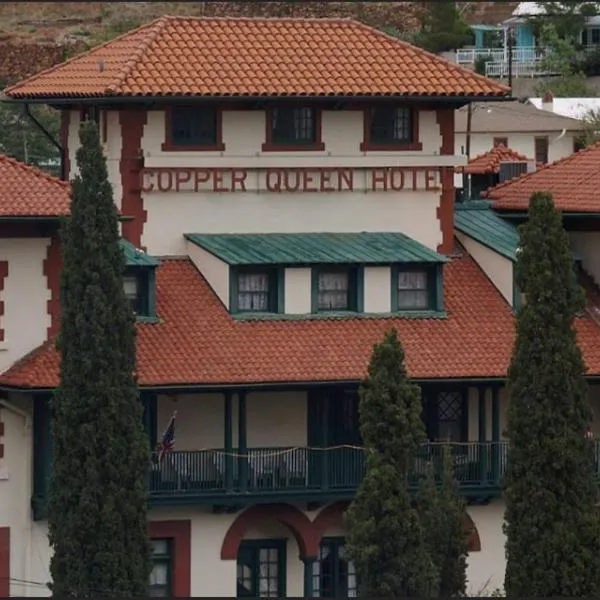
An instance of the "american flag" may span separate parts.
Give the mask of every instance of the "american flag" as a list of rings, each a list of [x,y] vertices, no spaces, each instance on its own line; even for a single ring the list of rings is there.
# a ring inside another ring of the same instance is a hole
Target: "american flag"
[[[174,447],[175,431],[175,420],[177,412],[175,411],[170,419],[168,425],[163,434],[162,440],[158,445],[158,458],[159,464],[162,464],[163,459],[167,452],[172,451]]]

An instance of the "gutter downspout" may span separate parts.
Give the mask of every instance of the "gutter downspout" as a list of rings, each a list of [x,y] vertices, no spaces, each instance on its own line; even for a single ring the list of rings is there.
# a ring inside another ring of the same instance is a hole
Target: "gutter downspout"
[[[54,138],[34,116],[30,112],[29,104],[24,104],[23,107],[24,114],[31,120],[50,142],[54,146],[57,148],[60,154],[60,160],[61,164],[60,171],[62,181],[66,181],[65,156],[65,151],[59,142],[54,139]]]
[[[566,134],[567,130],[565,127],[560,134],[552,141],[552,143],[556,142],[563,138]]]
[[[25,419],[25,423],[24,427],[25,429],[29,428],[31,416],[25,411],[19,408],[13,404],[4,399],[0,399],[0,406],[15,414],[19,415]]]

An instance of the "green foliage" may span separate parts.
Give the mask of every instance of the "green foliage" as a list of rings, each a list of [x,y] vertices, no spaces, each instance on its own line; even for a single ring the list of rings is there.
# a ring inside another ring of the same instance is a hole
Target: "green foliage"
[[[347,550],[357,569],[360,597],[375,597],[432,596],[437,588],[437,575],[435,567],[427,551],[418,513],[411,501],[408,491],[408,473],[418,447],[425,439],[424,427],[421,417],[421,399],[420,388],[408,380],[404,362],[404,352],[394,329],[385,334],[383,342],[375,346],[368,370],[368,376],[360,387],[360,429],[366,453],[366,475],[346,514]]]
[[[421,2],[422,7],[417,16],[420,24],[420,31],[415,41],[418,45],[431,52],[438,53],[457,49],[473,41],[473,34],[466,20],[459,10],[456,2],[445,0],[439,0],[435,2]]]
[[[489,56],[484,56],[480,55],[476,57],[474,64],[474,68],[475,72],[481,75],[486,75],[486,67],[487,63],[493,59]]]
[[[531,16],[529,20],[532,25],[534,34],[537,38],[541,37],[541,32],[545,26],[550,25],[556,32],[560,38],[571,40],[574,44],[578,43],[579,35],[585,23],[586,18],[598,13],[594,2],[575,2],[571,1],[559,2],[544,1],[535,3],[543,10],[540,15]]]
[[[104,595],[128,597],[146,595],[150,566],[150,550],[147,537],[148,468],[150,461],[148,441],[142,426],[142,411],[135,380],[135,341],[134,318],[123,292],[124,256],[120,248],[117,215],[96,125],[88,120],[80,130],[81,145],[77,152],[78,177],[73,181],[71,216],[63,226],[62,312],[59,350],[61,354],[60,383],[55,394],[53,423],[55,452],[49,503],[49,539],[54,552],[50,565],[54,597],[88,597]]]
[[[510,597],[595,596],[600,592],[600,528],[595,506],[596,490],[592,443],[586,436],[591,416],[584,373],[585,367],[573,327],[576,314],[584,305],[584,296],[576,280],[568,235],[563,228],[561,215],[555,208],[550,193],[540,192],[531,196],[528,222],[521,227],[521,248],[516,265],[516,280],[526,299],[517,316],[516,338],[509,370],[509,395],[507,433],[510,441],[504,485],[506,505],[505,522],[507,566],[505,584],[506,595]]]
[[[21,161],[38,167],[54,175],[60,175],[60,154],[58,150],[23,111],[23,106],[5,102],[0,102],[0,152]],[[41,105],[30,106],[31,113],[58,142],[60,127],[60,115],[58,111]]]
[[[582,120],[584,125],[584,129],[578,141],[582,146],[588,146],[597,142],[600,141],[600,109],[590,109],[584,116]]]
[[[450,448],[444,446],[441,458],[441,485],[437,486],[434,467],[430,467],[425,478],[420,481],[417,503],[428,551],[436,567],[439,577],[439,588],[436,597],[445,597],[464,596],[466,588],[466,559],[468,552],[467,532],[465,528],[465,504],[453,475],[451,453]]]

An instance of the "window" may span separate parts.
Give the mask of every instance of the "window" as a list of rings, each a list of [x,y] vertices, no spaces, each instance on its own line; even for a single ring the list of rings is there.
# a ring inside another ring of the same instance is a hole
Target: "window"
[[[364,141],[376,146],[389,146],[408,145],[416,142],[415,127],[417,120],[413,110],[404,106],[383,106],[368,110],[367,135],[368,139]]]
[[[320,110],[313,107],[279,106],[268,110],[266,115],[267,123],[266,141],[263,145],[263,150],[301,149],[320,150],[325,148],[320,139]]]
[[[155,317],[155,276],[154,269],[150,268],[135,268],[129,267],[123,275],[123,290],[133,312],[139,317]]]
[[[542,137],[535,137],[535,157],[536,163],[540,163],[545,164],[548,162],[548,145],[549,143],[547,135]]]
[[[285,550],[286,540],[253,540],[251,541],[243,541],[240,545],[238,552],[237,567],[237,597],[272,598],[285,597],[286,561]]]
[[[231,302],[231,312],[269,312],[273,313],[280,312],[280,291],[283,287],[283,272],[277,269],[267,268],[242,268],[233,271],[231,286],[232,293]]]
[[[493,146],[494,148],[501,145],[507,148],[508,148],[508,138],[506,137],[496,137],[494,138],[493,139]]]
[[[325,267],[323,268],[314,268],[312,273],[313,283],[313,312],[330,311],[362,311],[362,285],[359,287],[359,276],[362,272],[356,267]]]
[[[397,294],[397,310],[425,310],[429,308],[430,303],[429,299],[430,295],[428,277],[427,271],[398,271],[396,292]]]
[[[442,441],[455,442],[459,442],[463,441],[464,424],[465,423],[463,411],[464,406],[463,395],[459,392],[442,392],[437,395],[437,439]]]
[[[352,561],[347,559],[345,551],[344,540],[339,538],[325,538],[321,541],[319,557],[313,564],[313,597],[334,598],[357,597],[357,585],[355,569]]]
[[[162,539],[151,540],[152,548],[152,569],[149,582],[149,597],[172,597],[171,580],[171,561],[170,540]]]
[[[224,146],[221,141],[221,132],[220,113],[217,108],[204,106],[177,106],[168,108],[166,115],[166,141],[163,145],[163,150],[175,149],[212,150],[223,150]]]
[[[130,304],[131,308],[135,314],[140,314],[143,312],[141,300],[142,296],[140,288],[140,282],[138,277],[134,275],[127,275],[123,277],[123,287],[125,295]]]

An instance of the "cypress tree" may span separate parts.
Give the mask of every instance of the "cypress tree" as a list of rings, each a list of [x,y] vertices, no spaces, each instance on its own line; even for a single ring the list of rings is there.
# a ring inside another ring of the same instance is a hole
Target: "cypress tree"
[[[49,500],[49,540],[54,552],[51,561],[52,590],[55,597],[108,595],[117,596],[143,596],[147,593],[150,568],[150,549],[147,534],[147,514],[149,446],[142,424],[142,411],[135,380],[135,340],[134,317],[123,292],[124,255],[119,245],[118,219],[96,124],[88,120],[80,129],[81,145],[76,154],[79,174],[72,183],[71,215],[62,226],[63,261],[62,278],[62,306],[59,348],[61,356],[60,383],[55,393],[53,426],[55,453]]]
[[[360,597],[376,597],[431,596],[437,588],[437,572],[427,551],[418,513],[409,496],[409,475],[419,444],[425,441],[424,426],[421,417],[421,389],[409,381],[404,364],[404,352],[394,329],[386,334],[382,343],[375,345],[365,381],[361,384],[359,411],[361,433],[366,455],[366,474],[346,515],[347,547],[348,555],[354,562],[357,573]]]
[[[535,597],[562,596],[578,597],[599,595],[600,537],[595,505],[596,491],[592,443],[586,436],[591,416],[584,373],[585,367],[573,327],[575,315],[583,308],[583,293],[576,280],[568,236],[563,227],[561,214],[555,209],[551,194],[539,192],[531,196],[528,222],[520,228],[521,248],[516,264],[516,281],[526,298],[517,315],[516,339],[509,371],[508,386],[510,398],[508,409],[507,432],[510,442],[504,483],[506,504],[505,523],[507,561],[505,585],[506,596]]]
[[[468,552],[468,533],[465,527],[465,503],[453,474],[450,448],[444,447],[442,452],[440,485],[436,484],[435,471],[433,467],[428,468],[426,476],[420,482],[417,503],[428,551],[435,565],[439,575],[438,597],[447,597],[464,596],[466,585],[466,560]]]

